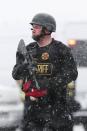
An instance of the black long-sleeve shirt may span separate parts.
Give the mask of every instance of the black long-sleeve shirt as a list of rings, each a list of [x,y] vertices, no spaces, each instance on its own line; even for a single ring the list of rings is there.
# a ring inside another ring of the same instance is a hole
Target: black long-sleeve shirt
[[[49,105],[49,103],[53,106],[56,111],[56,107],[59,113],[59,114],[65,110],[66,102],[66,87],[69,82],[74,81],[75,81],[78,75],[76,64],[71,53],[70,49],[65,45],[61,42],[53,39],[51,43],[48,45],[43,47],[39,47],[37,43],[36,42],[30,43],[30,44],[26,46],[26,48],[28,52],[31,51],[32,53],[33,58],[36,64],[37,69],[36,72],[36,78],[41,88],[42,88],[47,86],[48,94],[46,97],[44,101],[48,102],[47,105]],[[13,69],[12,75],[15,80],[23,79],[24,77],[28,77],[28,79],[30,79],[30,75],[29,75],[27,70],[28,69],[24,70],[20,68],[22,63],[24,60],[23,56],[21,56],[21,54],[17,52],[16,58],[17,56],[17,62]],[[42,102],[42,106],[44,103],[45,102]]]

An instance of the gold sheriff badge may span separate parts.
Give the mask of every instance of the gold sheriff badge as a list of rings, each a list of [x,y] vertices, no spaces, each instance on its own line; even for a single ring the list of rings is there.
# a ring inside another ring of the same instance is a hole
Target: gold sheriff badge
[[[49,55],[46,51],[45,53],[43,53],[41,57],[42,57],[43,60],[45,60],[49,59]]]

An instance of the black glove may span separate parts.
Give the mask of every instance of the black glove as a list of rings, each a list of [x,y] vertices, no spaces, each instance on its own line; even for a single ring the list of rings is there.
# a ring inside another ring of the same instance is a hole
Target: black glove
[[[28,64],[26,63],[22,63],[24,64],[16,64],[13,69],[12,73],[12,77],[16,80],[24,79],[25,76],[28,75],[28,69],[27,68]]]
[[[18,72],[22,73],[23,71],[28,70],[28,63],[23,63],[19,65],[18,66],[17,68]]]

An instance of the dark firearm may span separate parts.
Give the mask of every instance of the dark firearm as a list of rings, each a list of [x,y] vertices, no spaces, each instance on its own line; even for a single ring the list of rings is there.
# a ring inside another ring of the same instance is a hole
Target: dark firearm
[[[41,89],[40,88],[36,79],[35,73],[36,69],[34,65],[34,63],[32,55],[30,51],[28,52],[27,50],[23,39],[22,38],[19,42],[17,51],[19,52],[24,56],[25,60],[23,64],[27,64],[29,66],[27,66],[29,73],[30,76],[33,81],[34,82],[37,89]]]

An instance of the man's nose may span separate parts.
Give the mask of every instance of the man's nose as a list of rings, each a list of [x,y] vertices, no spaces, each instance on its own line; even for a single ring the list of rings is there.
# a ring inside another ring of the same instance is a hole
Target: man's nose
[[[33,28],[30,29],[33,30]]]

